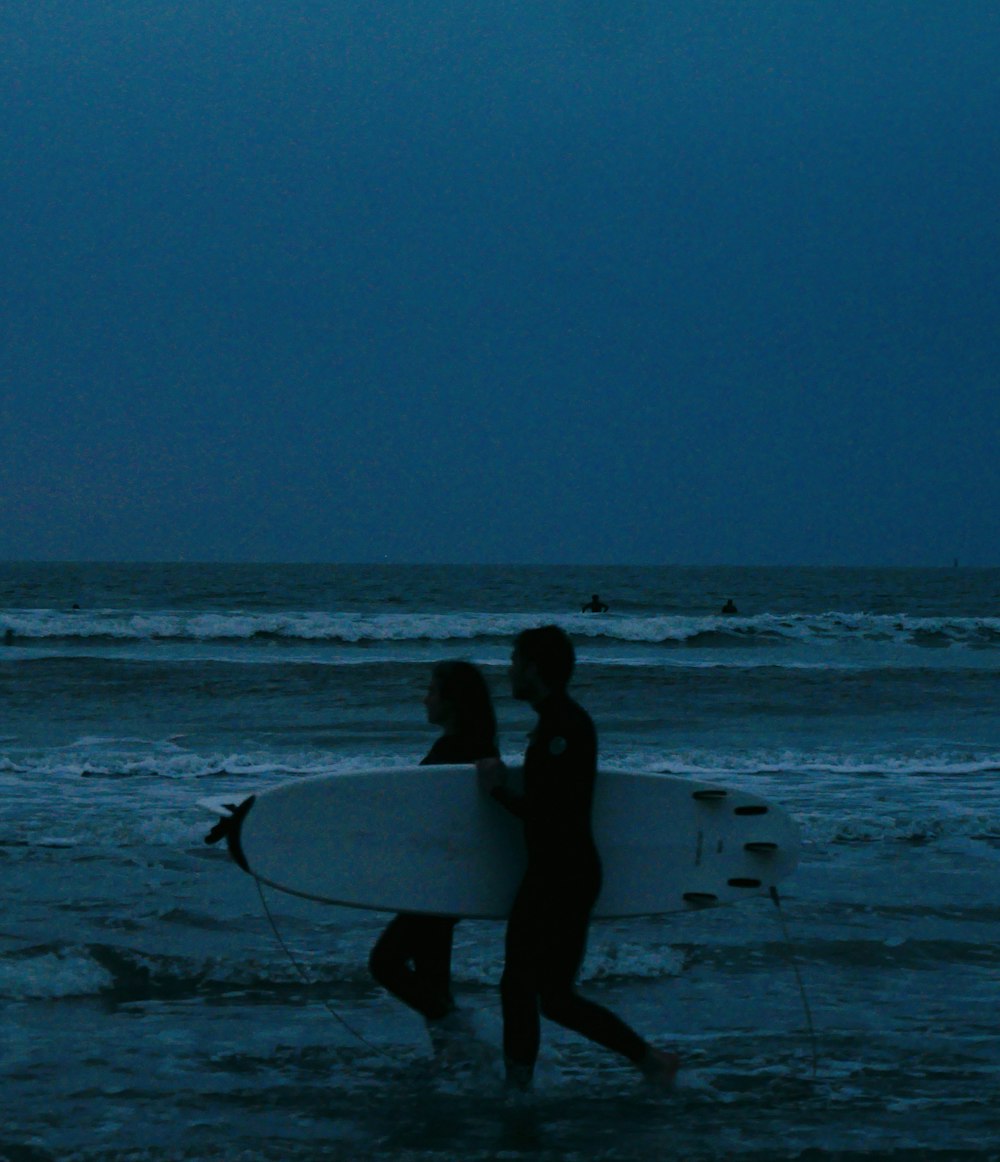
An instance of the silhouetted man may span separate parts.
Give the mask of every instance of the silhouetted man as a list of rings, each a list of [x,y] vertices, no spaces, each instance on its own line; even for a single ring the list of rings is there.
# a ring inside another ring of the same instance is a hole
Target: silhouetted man
[[[670,1086],[680,1063],[676,1054],[654,1048],[612,1012],[576,994],[574,982],[583,961],[591,912],[601,889],[602,866],[592,833],[591,812],[597,769],[597,741],[594,725],[587,712],[566,693],[575,662],[573,644],[561,628],[553,625],[524,630],[515,641],[509,677],[514,698],[530,702],[539,716],[523,760],[523,794],[508,789],[505,766],[500,759],[483,759],[477,764],[483,789],[523,821],[527,868],[508,919],[505,944],[505,966],[500,986],[504,1024],[503,1042],[509,1084],[525,1090],[530,1084],[540,1042],[539,1013],[630,1059],[648,1078]]]

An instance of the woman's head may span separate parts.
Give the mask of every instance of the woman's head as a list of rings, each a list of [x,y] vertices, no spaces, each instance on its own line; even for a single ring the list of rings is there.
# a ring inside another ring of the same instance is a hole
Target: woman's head
[[[489,689],[478,667],[465,660],[445,660],[435,664],[432,669],[429,689],[425,701],[429,721],[444,728],[449,733],[459,734],[493,744],[498,730]]]

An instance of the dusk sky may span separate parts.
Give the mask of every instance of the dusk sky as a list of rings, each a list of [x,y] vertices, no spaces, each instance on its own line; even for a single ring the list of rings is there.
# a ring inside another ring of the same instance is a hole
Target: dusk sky
[[[1000,10],[994,0],[727,0],[5,0],[0,10],[0,288],[0,559],[951,565],[1000,565]]]

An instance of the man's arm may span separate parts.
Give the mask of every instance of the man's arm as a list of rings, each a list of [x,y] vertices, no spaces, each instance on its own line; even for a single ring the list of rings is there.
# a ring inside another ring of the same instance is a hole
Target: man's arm
[[[525,797],[511,790],[507,784],[508,771],[502,760],[495,758],[487,758],[479,761],[476,765],[481,789],[517,817],[524,819]]]

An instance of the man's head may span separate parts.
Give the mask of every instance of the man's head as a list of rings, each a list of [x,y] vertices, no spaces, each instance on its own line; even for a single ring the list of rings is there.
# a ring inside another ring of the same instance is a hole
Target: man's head
[[[515,640],[510,673],[513,697],[535,703],[549,693],[564,691],[570,680],[575,664],[575,653],[572,641],[559,626],[549,625],[522,631]]]

